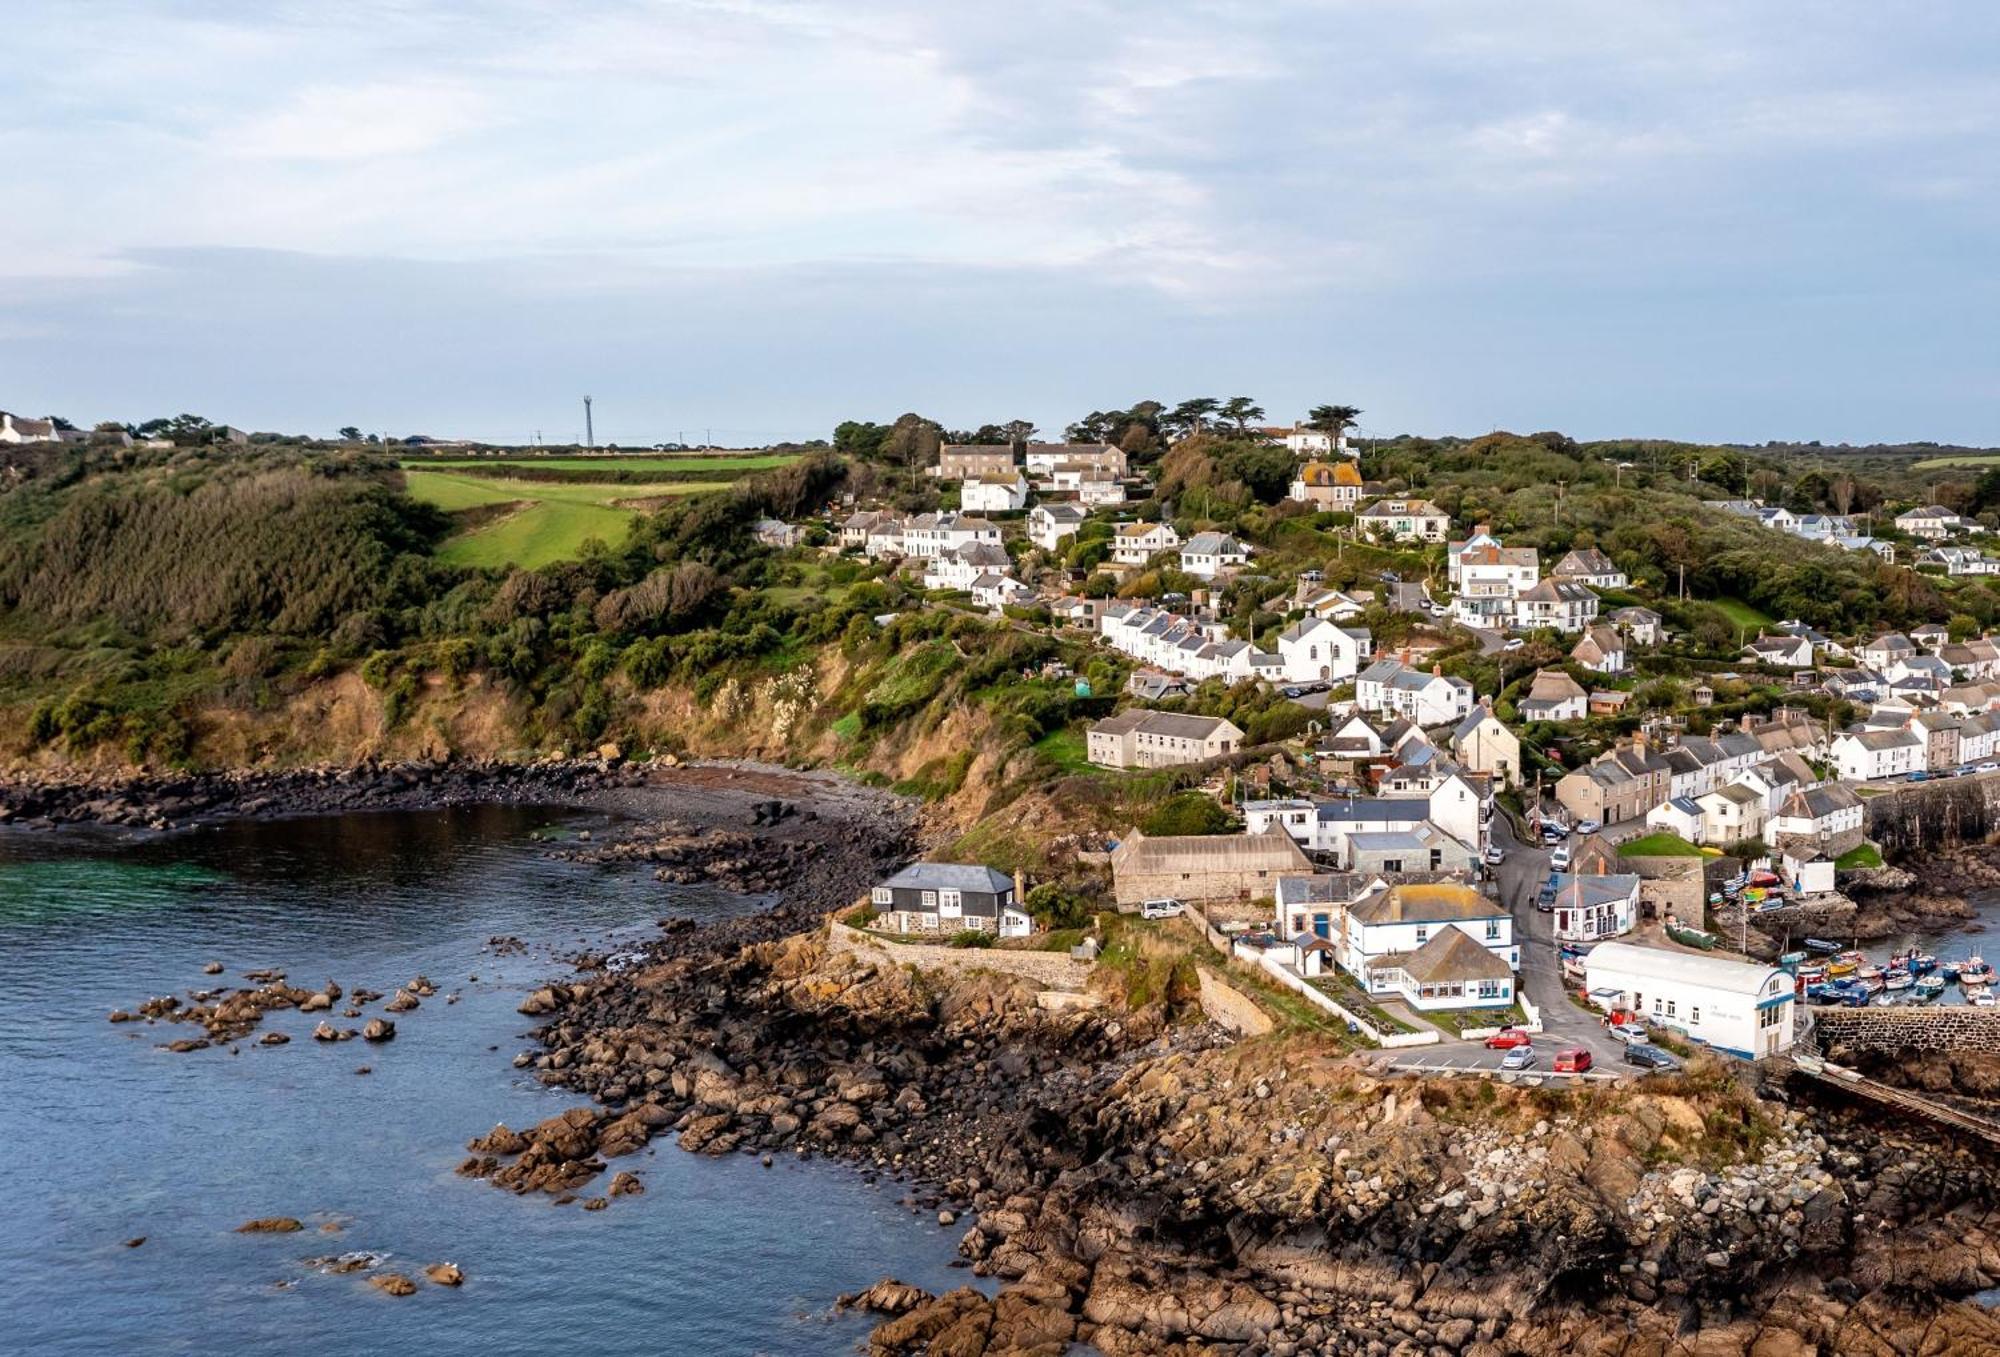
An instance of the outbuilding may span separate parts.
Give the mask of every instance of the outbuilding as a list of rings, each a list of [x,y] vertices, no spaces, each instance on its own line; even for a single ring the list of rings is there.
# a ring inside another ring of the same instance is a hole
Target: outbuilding
[[[1585,958],[1586,990],[1597,1000],[1643,1014],[1649,1021],[1677,1030],[1720,1051],[1745,1058],[1763,1058],[1788,1051],[1794,1039],[1794,984],[1788,973],[1771,966],[1620,942],[1603,942],[1594,947]]]

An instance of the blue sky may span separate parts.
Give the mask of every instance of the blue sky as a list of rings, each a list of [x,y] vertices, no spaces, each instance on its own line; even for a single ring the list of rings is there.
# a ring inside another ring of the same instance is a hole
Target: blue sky
[[[1368,430],[1473,433],[1496,427],[1713,439],[2000,441],[2000,12],[1988,4],[1490,3],[1470,1],[954,4],[895,0],[576,0],[569,2],[14,0],[0,85],[0,407],[88,421],[191,410],[247,427],[327,433],[339,425],[509,440],[580,437],[580,395],[596,395],[599,439],[636,444],[711,431],[723,443],[823,435],[836,420],[918,410],[955,426],[1026,416],[1051,433],[1083,411],[1150,398],[1251,394],[1284,420],[1323,400],[1361,405]]]

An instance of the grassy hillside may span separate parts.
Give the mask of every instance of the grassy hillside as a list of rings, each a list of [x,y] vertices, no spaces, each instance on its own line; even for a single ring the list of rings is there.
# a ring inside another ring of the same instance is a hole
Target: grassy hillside
[[[404,472],[411,497],[452,514],[486,509],[456,531],[440,546],[440,558],[454,564],[477,567],[518,566],[531,569],[580,555],[585,542],[593,538],[609,544],[619,541],[641,511],[640,498],[692,494],[727,488],[728,480],[673,484],[637,489],[630,485],[609,483],[548,483],[445,470],[409,470]]]

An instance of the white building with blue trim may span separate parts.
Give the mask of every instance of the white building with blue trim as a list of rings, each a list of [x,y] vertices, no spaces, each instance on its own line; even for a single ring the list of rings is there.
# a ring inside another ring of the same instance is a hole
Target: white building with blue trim
[[[1604,942],[1591,949],[1584,961],[1587,994],[1600,1009],[1622,1008],[1640,1013],[1647,1019],[1728,1054],[1753,1059],[1781,1054],[1792,1046],[1795,1029],[1795,986],[1792,976],[1779,968],[1708,955],[1619,942]]]

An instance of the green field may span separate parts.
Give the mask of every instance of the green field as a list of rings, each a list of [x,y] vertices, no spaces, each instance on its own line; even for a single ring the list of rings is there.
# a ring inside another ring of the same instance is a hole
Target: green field
[[[797,459],[783,454],[709,457],[676,454],[565,456],[514,455],[488,458],[437,458],[406,459],[401,463],[406,470],[440,470],[491,469],[499,474],[512,467],[533,467],[564,471],[621,471],[750,472],[777,468]]]
[[[1978,467],[2000,465],[2000,454],[1985,454],[1981,455],[1966,455],[1932,458],[1913,463],[1912,470],[1918,471],[1955,468]]]
[[[1701,850],[1675,834],[1661,831],[1627,841],[1618,848],[1619,856],[1673,856],[1698,857],[1702,855]]]
[[[622,539],[630,522],[641,510],[633,503],[638,500],[726,488],[727,481],[648,486],[523,481],[450,472],[409,470],[405,473],[410,495],[451,512],[511,504],[521,506],[448,539],[439,550],[439,557],[454,564],[481,567],[516,566],[531,569],[576,556],[587,538],[595,537],[614,544]]]
[[[1770,617],[1747,603],[1733,598],[1720,598],[1709,601],[1734,624],[1740,627],[1758,629],[1768,626],[1773,621]]]

